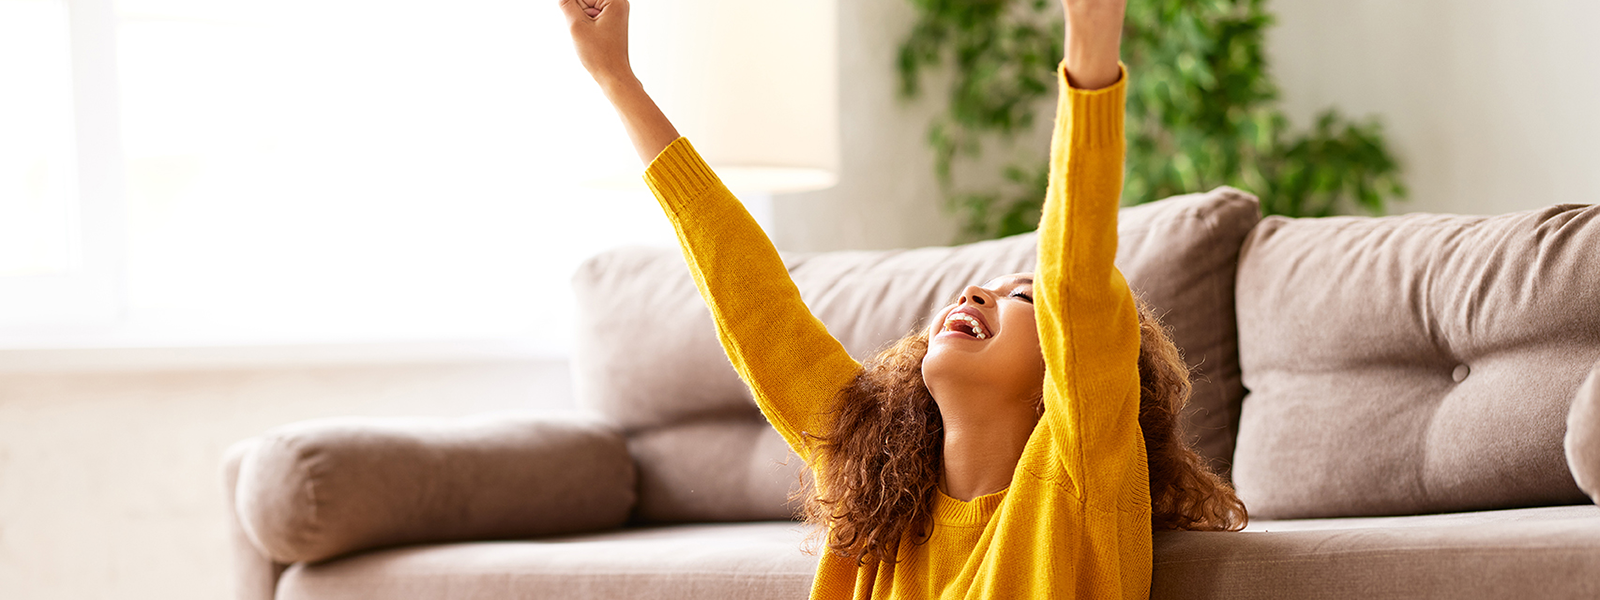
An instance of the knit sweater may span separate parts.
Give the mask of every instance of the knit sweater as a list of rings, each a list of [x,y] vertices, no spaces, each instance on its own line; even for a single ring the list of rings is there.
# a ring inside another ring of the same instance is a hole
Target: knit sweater
[[[1140,384],[1137,363],[1140,336],[1135,304],[1125,280],[1113,265],[1124,158],[1123,112],[1126,74],[1113,86],[1091,92],[1070,88],[1063,68],[1057,70],[1061,91],[1051,151],[1050,178],[1040,226],[1034,287],[1036,320],[1046,370],[1041,417],[1005,490],[963,502],[940,493],[934,502],[931,532],[923,544],[903,543],[899,562],[859,565],[855,559],[823,551],[811,598],[1148,598],[1152,563],[1151,522],[1146,459],[1138,418]],[[689,268],[710,309],[722,346],[771,424],[808,464],[815,465],[799,432],[828,433],[831,402],[862,368],[806,307],[775,249],[754,220],[686,141],[680,137],[651,163],[644,176],[676,229]]]

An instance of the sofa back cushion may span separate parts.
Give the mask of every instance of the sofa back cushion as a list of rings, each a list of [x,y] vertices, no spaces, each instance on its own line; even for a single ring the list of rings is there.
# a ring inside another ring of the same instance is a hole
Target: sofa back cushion
[[[1237,294],[1241,364],[1248,395],[1243,403],[1233,480],[1254,517],[1287,518],[1426,513],[1585,502],[1567,467],[1562,445],[1568,409],[1578,387],[1600,356],[1600,207],[1561,206],[1493,217],[1418,214],[1384,218],[1266,219],[1250,234],[1240,258]]]
[[[573,279],[579,310],[573,369],[579,403],[614,418],[627,430],[640,473],[639,519],[656,521],[780,518],[793,514],[783,501],[800,480],[801,465],[765,423],[719,346],[712,322],[677,249],[628,248],[611,251],[586,261]],[[1118,264],[1137,293],[1158,310],[1196,373],[1196,386],[1186,422],[1202,453],[1224,467],[1231,452],[1240,395],[1233,316],[1233,281],[1239,245],[1259,217],[1256,198],[1228,187],[1208,193],[1178,197],[1121,211]],[[1033,270],[1037,237],[1030,234],[958,246],[886,251],[851,251],[785,255],[786,264],[808,307],[859,361],[917,328],[965,286],[1007,273]]]

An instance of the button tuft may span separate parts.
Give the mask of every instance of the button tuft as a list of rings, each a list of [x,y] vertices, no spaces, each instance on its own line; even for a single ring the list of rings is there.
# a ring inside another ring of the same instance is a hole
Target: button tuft
[[[1452,378],[1456,383],[1460,383],[1468,377],[1470,373],[1470,367],[1465,364],[1461,364],[1456,366],[1452,374]]]

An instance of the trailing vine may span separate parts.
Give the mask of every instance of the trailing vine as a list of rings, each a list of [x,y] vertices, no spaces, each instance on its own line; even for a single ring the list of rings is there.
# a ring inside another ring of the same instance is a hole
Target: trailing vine
[[[1308,131],[1291,132],[1264,56],[1264,33],[1273,21],[1262,0],[1129,0],[1123,36],[1123,59],[1130,71],[1127,110],[1127,163],[1123,203],[1135,204],[1227,184],[1257,193],[1265,214],[1325,216],[1357,208],[1379,215],[1407,193],[1377,120],[1350,121],[1332,108],[1322,112]],[[987,146],[1011,144],[1018,134],[1032,130],[1043,102],[1053,97],[1064,22],[1056,0],[910,0],[919,18],[899,48],[897,67],[902,98],[918,97],[927,71],[946,66],[951,76],[946,109],[929,123],[927,138],[949,209],[957,214],[967,238],[1001,237],[1036,229],[1048,174],[1048,148],[1024,148],[1025,158],[1004,167],[1002,184],[992,189],[963,189],[955,180],[955,164],[980,157]]]

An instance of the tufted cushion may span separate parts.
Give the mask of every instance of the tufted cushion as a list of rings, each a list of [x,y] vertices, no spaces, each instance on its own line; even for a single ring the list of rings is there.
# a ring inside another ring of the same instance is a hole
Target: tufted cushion
[[[638,516],[652,520],[690,520],[789,517],[793,512],[783,501],[802,469],[770,427],[749,428],[760,416],[717,342],[714,327],[677,249],[632,249],[615,250],[588,260],[573,279],[580,310],[574,359],[575,389],[580,402],[618,420],[629,432],[641,482]],[[1259,217],[1255,197],[1229,188],[1122,209],[1117,263],[1134,289],[1161,313],[1198,375],[1187,423],[1202,452],[1222,463],[1232,452],[1233,426],[1241,393],[1234,335],[1232,285],[1239,245]],[[964,286],[1007,273],[1032,270],[1037,240],[1032,234],[959,246],[889,251],[851,251],[785,256],[786,263],[806,303],[854,357],[862,359],[917,327]]]
[[[1567,461],[1577,483],[1592,500],[1600,504],[1600,363],[1597,363],[1580,389],[1568,414],[1565,447]]]
[[[1600,353],[1600,270],[1593,259],[1600,244],[1600,207],[1559,206],[1541,210],[1487,217],[1418,214],[1387,218],[1265,219],[1249,236],[1240,258],[1237,294],[1241,364],[1248,393],[1243,406],[1233,473],[1236,486],[1254,516],[1281,518],[1427,513],[1580,502],[1584,500],[1567,467],[1561,444],[1570,402]]]

